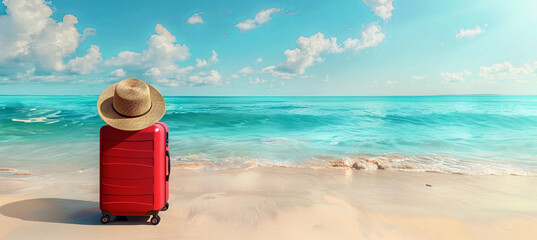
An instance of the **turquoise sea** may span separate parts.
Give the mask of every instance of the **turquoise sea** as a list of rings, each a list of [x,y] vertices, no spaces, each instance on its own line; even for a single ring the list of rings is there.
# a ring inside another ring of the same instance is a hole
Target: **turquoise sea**
[[[319,168],[330,167],[368,170],[381,169],[407,171],[426,171],[464,174],[537,175],[537,96],[427,96],[423,97],[166,97],[167,111],[163,119],[170,127],[170,145],[172,158],[175,163],[212,163],[207,169],[214,169],[260,165],[269,166]],[[63,173],[81,172],[98,167],[98,139],[99,129],[104,123],[99,117],[96,110],[97,96],[0,96],[0,168],[12,168],[16,170],[0,172],[1,178],[14,176],[12,172],[31,172],[32,176],[53,177]]]

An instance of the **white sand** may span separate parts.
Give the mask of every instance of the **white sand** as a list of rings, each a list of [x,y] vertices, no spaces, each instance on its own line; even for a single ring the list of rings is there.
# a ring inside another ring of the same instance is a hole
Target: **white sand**
[[[146,217],[130,217],[128,222],[113,222],[107,225],[99,224],[100,212],[98,208],[98,181],[97,170],[74,174],[68,179],[42,182],[22,181],[26,176],[19,176],[14,180],[0,182],[0,238],[11,239],[96,239],[100,238],[143,239],[376,239],[537,239],[537,178],[512,176],[475,176],[387,171],[368,172],[353,170],[321,170],[255,167],[250,169],[200,170],[173,169],[169,210],[161,213],[161,222],[157,227],[147,223]]]

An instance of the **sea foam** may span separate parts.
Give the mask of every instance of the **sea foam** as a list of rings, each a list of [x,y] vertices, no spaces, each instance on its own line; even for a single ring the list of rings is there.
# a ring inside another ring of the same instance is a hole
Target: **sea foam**
[[[500,163],[482,164],[482,162],[457,158],[450,156],[434,155],[410,156],[406,156],[395,154],[384,154],[377,156],[361,156],[336,158],[323,155],[309,158],[299,162],[284,162],[275,160],[246,157],[229,157],[222,159],[215,158],[205,154],[187,156],[173,157],[173,167],[184,169],[194,169],[217,170],[232,168],[241,168],[248,169],[252,167],[272,167],[295,168],[328,169],[352,169],[358,171],[380,171],[384,170],[391,171],[437,172],[438,173],[472,175],[506,175],[529,176],[537,176],[537,164],[530,163],[520,164],[517,168],[511,165]]]

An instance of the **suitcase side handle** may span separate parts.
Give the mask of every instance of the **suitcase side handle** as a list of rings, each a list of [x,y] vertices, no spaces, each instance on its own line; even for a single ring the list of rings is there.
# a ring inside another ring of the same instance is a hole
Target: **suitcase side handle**
[[[171,172],[171,160],[170,155],[168,150],[167,149],[165,155],[167,158],[167,166],[166,181],[169,181],[169,177]]]

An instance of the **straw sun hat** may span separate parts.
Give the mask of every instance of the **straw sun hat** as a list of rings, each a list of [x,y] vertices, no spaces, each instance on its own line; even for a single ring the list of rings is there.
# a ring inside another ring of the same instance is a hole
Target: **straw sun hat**
[[[140,130],[148,127],[159,121],[163,116],[166,109],[165,102],[161,94],[152,86],[138,79],[132,78],[128,78],[110,86],[103,91],[99,97],[97,103],[97,109],[100,116],[108,125],[121,130],[134,131]]]

